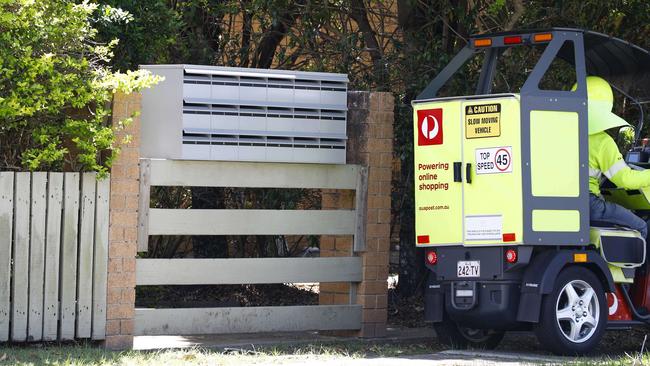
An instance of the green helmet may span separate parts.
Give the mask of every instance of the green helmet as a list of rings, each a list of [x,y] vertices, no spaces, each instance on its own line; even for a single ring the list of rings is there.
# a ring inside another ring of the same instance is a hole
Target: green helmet
[[[588,131],[590,135],[616,127],[631,126],[626,121],[612,112],[614,99],[612,89],[608,82],[602,78],[597,76],[589,76],[586,78],[588,99]],[[578,84],[574,84],[572,91],[576,90]]]

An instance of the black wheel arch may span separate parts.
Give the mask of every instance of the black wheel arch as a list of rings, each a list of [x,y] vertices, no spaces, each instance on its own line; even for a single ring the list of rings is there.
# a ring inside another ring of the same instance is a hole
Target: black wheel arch
[[[525,270],[522,281],[521,294],[517,316],[517,321],[537,323],[539,320],[542,296],[552,292],[557,277],[561,270],[567,266],[576,265],[584,267],[588,269],[596,275],[607,292],[611,292],[615,291],[615,285],[611,274],[606,263],[599,253],[593,250],[579,250],[562,249],[558,250],[547,250],[532,256],[532,260]],[[584,262],[574,262],[574,254],[581,254],[585,253],[588,259]]]

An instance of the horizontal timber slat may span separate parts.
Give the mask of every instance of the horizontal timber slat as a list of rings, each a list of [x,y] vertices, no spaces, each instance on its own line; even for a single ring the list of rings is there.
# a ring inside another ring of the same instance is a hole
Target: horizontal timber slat
[[[359,282],[362,278],[360,257],[335,257],[331,258],[245,258],[223,259],[137,259],[136,264],[136,285],[197,285],[242,284],[297,283],[316,282]]]
[[[258,163],[176,160],[142,159],[150,162],[151,175],[150,184],[154,186],[183,186],[257,188],[301,188],[324,189],[356,189],[359,166],[353,165],[298,164],[276,163]]]
[[[244,210],[172,209],[150,209],[149,216],[149,235],[294,235],[354,235],[356,230],[356,213],[352,210]]]
[[[351,330],[360,328],[361,320],[361,305],[325,305],[321,306],[250,307],[218,308],[135,309],[135,335],[186,335],[197,334],[271,332],[284,331],[331,330]]]

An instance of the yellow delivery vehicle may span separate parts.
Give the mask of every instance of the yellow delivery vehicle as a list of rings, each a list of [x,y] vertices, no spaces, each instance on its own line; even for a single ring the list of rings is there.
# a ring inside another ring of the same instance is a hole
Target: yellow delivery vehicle
[[[649,167],[650,152],[639,138],[643,121],[642,99],[650,95],[650,53],[623,40],[591,31],[555,28],[543,31],[516,32],[473,36],[469,42],[413,102],[414,139],[416,244],[424,250],[428,276],[425,293],[427,322],[432,322],[440,339],[453,346],[496,347],[507,330],[534,330],[542,344],[557,354],[580,354],[588,352],[597,345],[606,329],[623,329],[650,324],[650,273],[646,258],[646,241],[638,231],[606,222],[590,222],[589,205],[588,96],[586,82],[588,76],[602,77],[631,104],[638,105],[640,116],[634,146],[626,156],[627,164],[635,169]],[[540,56],[529,70],[520,89],[505,93],[492,93],[498,62],[509,55],[512,48],[538,48]],[[474,56],[483,61],[474,96],[438,97],[438,91]],[[642,218],[650,214],[650,188],[631,190],[620,189],[603,179],[601,190],[604,198],[629,208]],[[545,75],[558,60],[568,65],[575,76],[575,86],[553,91],[543,87]]]

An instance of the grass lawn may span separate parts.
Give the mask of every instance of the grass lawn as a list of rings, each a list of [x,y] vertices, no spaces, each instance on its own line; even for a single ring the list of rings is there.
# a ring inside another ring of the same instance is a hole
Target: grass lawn
[[[154,365],[235,365],[301,363],[309,363],[315,361],[333,361],[332,364],[347,363],[359,359],[424,355],[435,353],[444,350],[435,342],[416,344],[354,342],[342,343],[332,343],[258,348],[254,350],[209,350],[197,348],[177,350],[111,352],[91,343],[75,345],[21,346],[0,346],[0,366],[9,365],[50,365],[54,366],[73,365],[131,365],[135,366]],[[642,358],[638,358],[638,352],[631,351],[627,352],[615,351],[606,355],[602,350],[598,356],[587,358],[568,358],[558,359],[546,353],[550,359],[539,364],[554,364],[579,365],[650,365],[650,353],[646,353]],[[450,355],[437,355],[428,361],[437,365],[472,364],[482,364],[482,356],[466,358]],[[542,358],[546,357],[543,352],[521,349],[525,353],[537,354]],[[501,362],[506,362],[512,365],[516,364],[516,360],[502,358]],[[409,365],[409,359],[396,360],[397,364]],[[511,348],[505,348],[503,352],[517,352]],[[492,358],[492,364],[498,364],[500,360]]]
[[[0,346],[0,365],[51,365],[55,366],[80,365],[132,365],[136,366],[147,365],[230,365],[267,364],[271,363],[278,364],[292,360],[308,361],[340,358],[349,359],[372,357],[390,357],[431,353],[441,350],[434,344],[412,345],[401,345],[371,344],[360,342],[347,343],[349,344],[336,343],[320,345],[309,345],[297,347],[275,347],[258,349],[254,352],[245,350],[221,351],[198,349],[171,350],[150,352],[141,351],[112,352],[90,344],[71,346],[26,346],[22,347]]]

